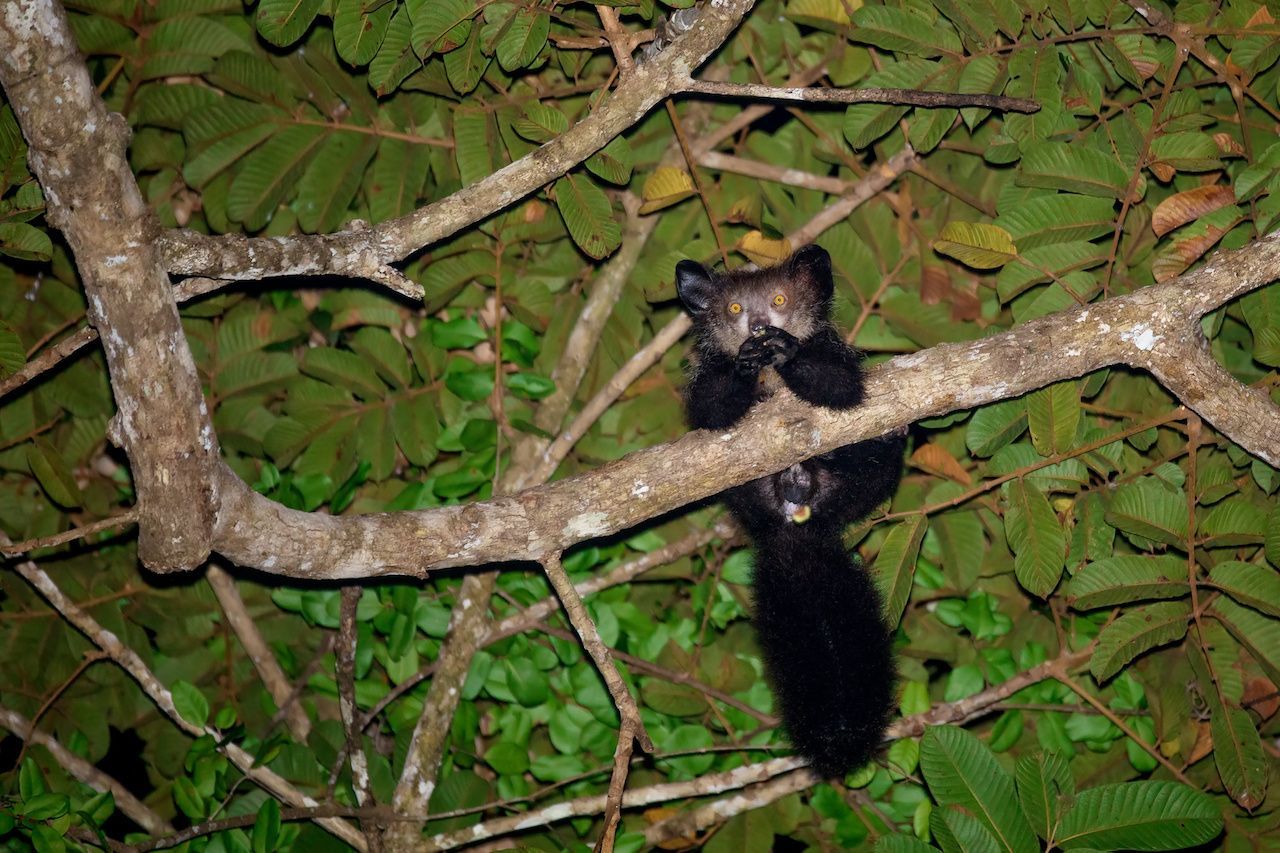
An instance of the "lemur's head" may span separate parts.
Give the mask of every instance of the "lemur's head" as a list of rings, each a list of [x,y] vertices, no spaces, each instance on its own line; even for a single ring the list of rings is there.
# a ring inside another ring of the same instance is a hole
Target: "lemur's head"
[[[737,270],[726,273],[715,273],[693,261],[680,261],[676,268],[676,284],[679,297],[692,316],[705,344],[712,344],[734,357],[744,341],[771,326],[785,330],[803,342],[827,321],[833,285],[830,255],[817,245],[803,247],[780,265],[761,270]]]

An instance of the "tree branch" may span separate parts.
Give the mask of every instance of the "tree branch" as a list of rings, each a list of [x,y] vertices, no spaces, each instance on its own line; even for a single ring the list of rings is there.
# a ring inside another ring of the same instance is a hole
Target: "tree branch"
[[[274,655],[266,643],[249,613],[232,576],[218,566],[210,564],[206,570],[206,579],[218,600],[228,624],[237,637],[276,705],[284,714],[290,732],[299,743],[306,743],[311,729],[310,720],[303,709],[295,702],[290,702],[292,687]]]
[[[28,160],[47,198],[46,219],[62,231],[74,253],[87,298],[90,323],[109,332],[102,340],[117,406],[114,430],[128,456],[139,509],[139,556],[146,565],[158,571],[194,568],[209,555],[216,502],[214,467],[219,451],[195,368],[155,241],[155,223],[125,156],[129,132],[121,116],[109,113],[96,91],[61,6],[53,0],[34,0],[9,8],[0,23],[0,81],[29,146]],[[80,332],[69,339],[73,344],[85,336]]]
[[[174,832],[173,826],[136,797],[118,781],[64,747],[56,738],[32,726],[31,722],[17,712],[0,705],[0,725],[28,743],[44,747],[67,772],[79,781],[98,791],[110,791],[117,805],[123,813],[149,833],[157,834]]]

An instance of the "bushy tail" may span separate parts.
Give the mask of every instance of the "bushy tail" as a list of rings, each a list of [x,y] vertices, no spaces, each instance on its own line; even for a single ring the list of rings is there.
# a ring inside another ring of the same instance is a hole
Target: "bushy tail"
[[[890,635],[882,619],[880,597],[866,569],[848,555],[836,533],[791,525],[757,542],[757,558],[754,581],[756,629],[785,728],[795,748],[825,777],[840,776],[865,764],[880,743],[892,706],[894,674]]]

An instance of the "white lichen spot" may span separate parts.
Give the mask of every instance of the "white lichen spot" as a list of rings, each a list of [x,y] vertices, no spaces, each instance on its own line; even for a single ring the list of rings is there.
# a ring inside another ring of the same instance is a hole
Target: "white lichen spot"
[[[917,366],[926,361],[927,357],[924,352],[918,352],[900,356],[894,359],[895,366],[905,368],[912,368]]]
[[[461,602],[461,608],[464,610],[468,609],[472,604],[472,600],[468,598],[464,598]]]
[[[719,438],[720,441],[725,442],[732,440],[734,436],[734,432],[727,432],[720,435]]]
[[[634,484],[631,493],[632,497],[639,499],[644,499],[652,489],[648,484],[638,480]]]
[[[1105,322],[1099,322],[1099,331],[1103,334],[1107,334],[1112,330],[1109,324]]]
[[[1080,323],[1085,322],[1088,318],[1089,314],[1089,310],[1084,310],[1078,314],[1075,322]]]
[[[599,510],[582,513],[570,519],[566,524],[563,531],[565,536],[576,541],[581,539],[592,538],[607,533],[608,514]]]
[[[88,120],[83,126],[84,133],[91,134],[96,131],[96,124],[93,120]]]
[[[1065,356],[1070,357],[1077,357],[1081,355],[1081,349],[1073,347],[1067,349],[1064,354]]]
[[[64,103],[62,96],[55,96],[53,100],[54,100],[55,104],[60,105]]]
[[[104,265],[108,267],[115,267],[125,263],[127,260],[127,256],[123,255],[112,255],[105,258]]]
[[[450,687],[448,691],[448,693],[451,697],[457,695],[457,691],[456,687]]]
[[[1121,334],[1121,339],[1131,343],[1138,349],[1144,351],[1151,351],[1161,338],[1146,324],[1140,324],[1131,330],[1127,330]]]
[[[270,569],[274,568],[277,562],[277,558],[273,555],[268,555],[262,562],[262,569]]]
[[[309,560],[305,560],[300,564],[299,568],[301,572],[307,572],[311,571],[313,563]]]
[[[417,787],[419,797],[421,802],[426,803],[430,798],[434,790],[434,783],[426,779],[419,779]]]

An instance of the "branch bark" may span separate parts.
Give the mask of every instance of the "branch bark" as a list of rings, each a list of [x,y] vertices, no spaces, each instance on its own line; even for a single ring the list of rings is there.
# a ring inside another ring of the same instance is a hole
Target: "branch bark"
[[[636,452],[585,474],[489,501],[423,511],[336,518],[286,509],[249,490],[228,468],[220,468],[218,489],[224,497],[216,529],[217,549],[232,560],[278,574],[313,579],[343,579],[400,574],[421,577],[434,568],[538,558],[581,541],[607,535],[838,446],[884,434],[918,420],[1014,397],[1051,383],[1117,364],[1148,370],[1229,439],[1270,464],[1280,466],[1280,411],[1263,393],[1243,386],[1210,361],[1198,324],[1203,314],[1280,277],[1280,234],[1215,257],[1203,267],[1170,282],[1028,322],[1012,330],[976,341],[943,345],[894,359],[867,373],[867,402],[851,414],[810,408],[785,392],[756,408],[741,424],[722,432],[693,431],[679,440]]]
[[[215,468],[219,448],[156,242],[158,228],[132,174],[126,155],[129,132],[121,116],[107,112],[76,46],[64,10],[55,0],[36,0],[7,7],[0,27],[0,82],[29,146],[28,160],[46,196],[46,219],[64,234],[74,253],[87,298],[89,320],[101,333],[117,409],[113,432],[128,455],[139,502],[139,555],[144,564],[158,572],[194,568],[209,555],[217,500]]]

